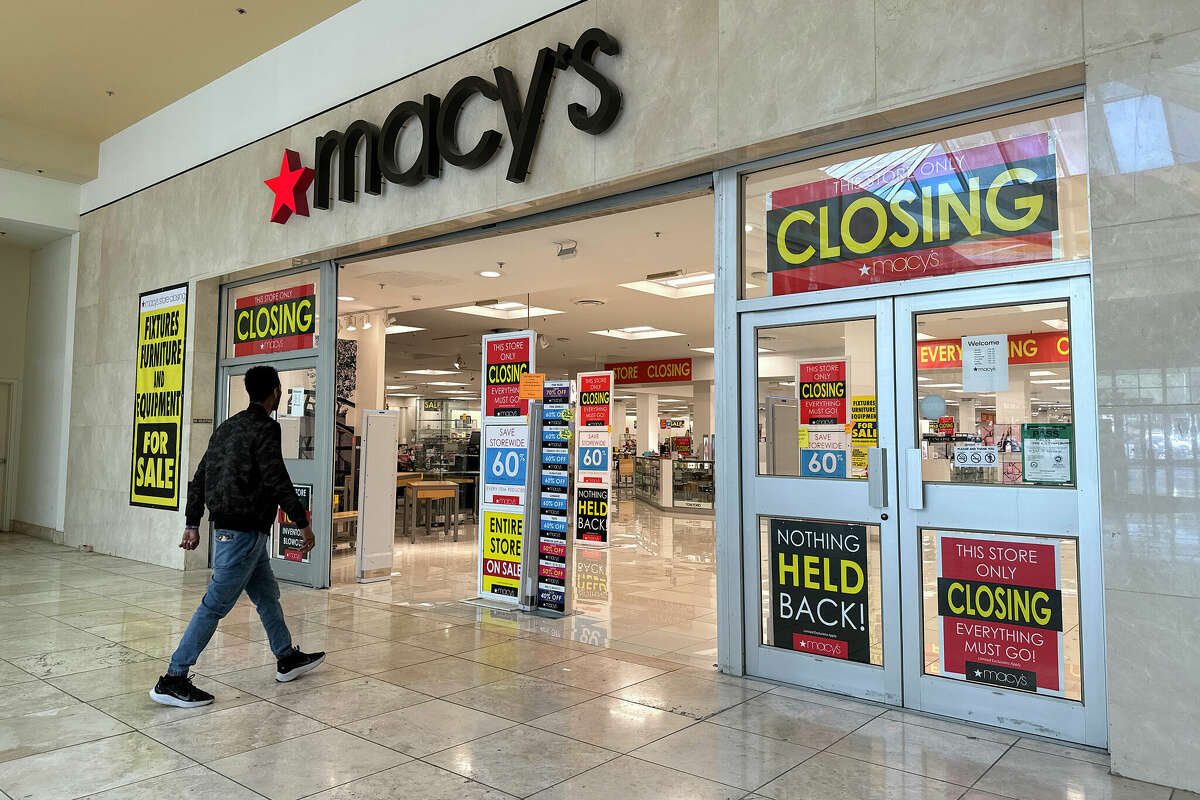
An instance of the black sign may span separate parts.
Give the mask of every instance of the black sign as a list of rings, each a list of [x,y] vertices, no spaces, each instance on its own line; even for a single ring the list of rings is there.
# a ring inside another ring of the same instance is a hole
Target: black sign
[[[1023,691],[1036,692],[1037,682],[1037,674],[1033,671],[1025,670],[1004,666],[974,662],[967,660],[965,664],[965,676],[967,681]]]
[[[278,512],[279,533],[278,537],[277,556],[285,560],[308,563],[308,554],[303,552],[303,537],[301,533],[302,529],[293,525],[281,508]],[[303,484],[295,484],[294,488],[311,519],[311,504],[312,486]]]
[[[870,664],[870,640],[868,596],[867,529],[861,525],[772,518],[770,523],[771,594],[774,646],[804,652]]]
[[[942,616],[1027,627],[1059,632],[1063,631],[1061,590],[940,577],[937,580],[938,615]]]
[[[500,149],[503,135],[489,128],[466,150],[458,138],[458,118],[465,105],[475,95],[501,103],[512,147],[506,179],[516,184],[525,181],[543,120],[555,71],[572,69],[598,92],[600,98],[593,112],[577,102],[567,105],[567,117],[576,129],[594,135],[605,132],[615,121],[621,109],[621,90],[593,64],[597,54],[617,55],[620,47],[614,38],[597,27],[583,32],[573,47],[563,43],[539,50],[524,100],[513,73],[505,67],[493,68],[494,83],[475,74],[458,80],[442,98],[432,94],[396,105],[381,125],[357,119],[343,131],[331,131],[315,139],[314,207],[324,210],[330,207],[334,155],[339,155],[338,198],[344,202],[355,203],[357,190],[356,151],[363,144],[365,167],[365,194],[381,195],[384,181],[414,187],[428,178],[440,178],[443,161],[465,169],[476,169],[488,163]],[[398,147],[403,132],[412,125],[419,127],[421,147],[412,164],[400,165]]]
[[[576,494],[576,535],[578,540],[593,542],[608,542],[608,513],[609,487],[590,487],[578,486]]]

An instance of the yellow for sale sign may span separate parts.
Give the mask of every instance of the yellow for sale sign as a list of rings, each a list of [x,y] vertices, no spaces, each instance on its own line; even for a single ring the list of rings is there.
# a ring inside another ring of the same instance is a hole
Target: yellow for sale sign
[[[523,520],[523,513],[493,511],[484,508],[482,520],[483,535],[482,552],[483,563],[482,576],[482,593],[515,598],[519,597]]]
[[[183,414],[185,348],[188,286],[180,285],[141,294],[139,298],[139,309],[130,494],[130,505],[171,510],[178,510],[181,480],[179,464]]]

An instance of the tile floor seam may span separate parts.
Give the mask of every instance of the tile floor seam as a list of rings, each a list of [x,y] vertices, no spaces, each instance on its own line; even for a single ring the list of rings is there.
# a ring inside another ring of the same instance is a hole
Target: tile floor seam
[[[1013,742],[1005,748],[1004,752],[989,765],[971,785],[970,789],[975,789],[993,768],[1006,756],[1014,749],[1016,748],[1017,742]],[[995,794],[1001,794],[998,792],[989,792]]]
[[[175,753],[181,757],[187,759],[191,764],[178,770],[174,770],[145,778],[141,778],[129,782],[107,787],[100,792],[105,792],[135,784],[145,780],[153,779],[185,769],[190,769],[197,766],[208,768],[203,764],[195,760],[178,750],[154,739],[135,729],[125,733],[108,736],[88,742],[74,744],[23,757],[24,758],[43,755],[47,753],[56,752],[64,749],[107,739],[116,738],[120,736],[135,735],[141,736],[151,742]],[[82,800],[99,792],[94,792],[87,795],[78,795],[71,800]],[[13,761],[18,761],[21,759],[16,759]]]
[[[623,755],[645,764],[674,771],[686,775],[705,781],[723,786],[736,791],[741,791],[747,794],[751,794],[757,791],[757,789],[750,790],[746,790],[741,787],[730,784],[690,772],[684,769],[659,763],[637,756],[632,753]],[[802,761],[780,774],[781,775],[805,762]],[[806,760],[816,754],[812,754],[803,759]],[[761,786],[765,786],[772,781],[768,781]],[[687,726],[689,727],[681,730],[686,730],[694,726]]]
[[[518,797],[525,798],[550,789],[576,777],[606,764],[628,754],[617,751],[614,751],[609,748],[582,741],[569,736],[552,731],[546,731],[534,728],[539,732],[552,734],[584,745],[588,747],[596,748],[613,754],[612,758],[609,758],[599,764],[569,776],[548,786],[536,790],[527,794],[521,795],[513,795],[512,792],[490,784],[487,784],[473,777],[463,775],[470,780],[471,780],[494,789],[503,793]],[[454,748],[461,747],[466,743],[454,745],[416,759],[442,770],[452,772],[458,775],[462,774],[425,760],[425,759]],[[476,741],[494,735],[498,732],[494,732],[476,738],[470,741]],[[532,727],[525,723],[517,723],[517,727]],[[505,731],[511,730],[511,728],[501,729]]]

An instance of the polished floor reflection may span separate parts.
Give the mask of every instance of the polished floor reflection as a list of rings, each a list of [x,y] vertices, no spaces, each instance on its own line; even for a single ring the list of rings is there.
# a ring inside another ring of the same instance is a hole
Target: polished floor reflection
[[[680,519],[658,521],[631,508],[605,558],[587,556],[584,612],[567,626],[496,613],[450,601],[465,579],[445,543],[430,544],[423,566],[386,583],[325,592],[284,585],[282,603],[298,644],[329,651],[327,664],[291,684],[278,684],[263,631],[249,602],[242,598],[197,666],[196,683],[217,695],[215,705],[196,709],[158,707],[147,696],[205,587],[208,573],[179,571],[70,549],[20,535],[0,533],[0,800],[92,797],[107,800],[154,800],[174,797],[363,800],[394,797],[504,800],[508,798],[754,798],[830,800],[869,798],[961,798],[965,800],[1170,800],[1172,790],[1109,775],[1108,755],[808,690],[727,676],[686,662],[709,660],[712,586],[711,523]],[[383,587],[382,600],[355,595]]]
[[[574,548],[573,582],[576,614],[567,619],[515,618],[503,612],[486,612],[490,624],[569,639],[581,643],[661,658],[710,669],[716,662],[715,535],[712,517],[667,513],[630,497],[618,498],[611,524],[611,546],[605,549],[580,547]],[[392,580],[360,585],[354,582],[354,556],[349,554],[335,556],[333,563],[333,592],[373,601],[455,615],[477,613],[458,602],[476,596],[477,525],[467,522],[457,541],[436,529],[429,536],[418,530],[415,543],[402,536],[396,539]]]

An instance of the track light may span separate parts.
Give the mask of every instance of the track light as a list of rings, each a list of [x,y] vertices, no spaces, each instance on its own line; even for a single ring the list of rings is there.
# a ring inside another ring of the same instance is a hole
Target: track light
[[[463,366],[464,361],[463,357],[460,352],[455,358],[453,365],[456,370],[461,370]]]

